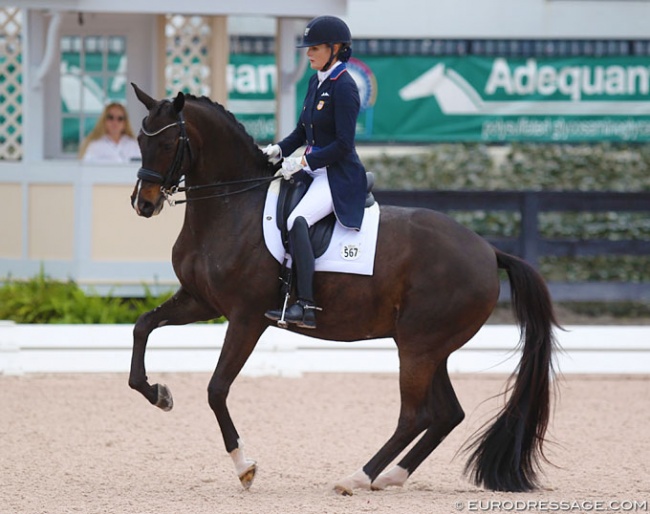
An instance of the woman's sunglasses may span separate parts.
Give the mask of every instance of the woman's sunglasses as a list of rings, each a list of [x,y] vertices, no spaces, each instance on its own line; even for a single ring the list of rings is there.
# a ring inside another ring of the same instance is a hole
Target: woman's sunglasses
[[[125,120],[125,117],[123,116],[115,116],[111,114],[108,114],[106,117],[107,120],[111,121],[115,120],[120,121],[120,122]]]

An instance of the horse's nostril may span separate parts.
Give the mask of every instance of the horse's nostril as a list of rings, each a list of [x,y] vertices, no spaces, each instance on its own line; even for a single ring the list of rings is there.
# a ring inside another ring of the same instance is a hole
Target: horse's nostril
[[[138,202],[138,208],[137,210],[140,215],[146,217],[151,217],[153,214],[155,209],[154,204],[148,201],[142,201],[142,200]]]

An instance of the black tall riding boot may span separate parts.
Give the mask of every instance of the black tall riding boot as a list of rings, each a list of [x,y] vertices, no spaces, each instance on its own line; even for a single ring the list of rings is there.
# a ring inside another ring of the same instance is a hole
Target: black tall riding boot
[[[284,318],[286,322],[295,324],[299,327],[312,329],[316,327],[316,307],[313,297],[313,279],[315,263],[314,255],[309,235],[309,227],[304,217],[297,217],[289,234],[290,247],[295,273],[298,301],[286,310]],[[270,310],[265,314],[268,319],[279,320],[282,314],[281,310]]]

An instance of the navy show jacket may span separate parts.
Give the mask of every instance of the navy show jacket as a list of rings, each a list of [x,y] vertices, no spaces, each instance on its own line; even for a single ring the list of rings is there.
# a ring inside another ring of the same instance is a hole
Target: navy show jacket
[[[315,73],[310,79],[302,110],[296,128],[284,139],[278,143],[284,156],[288,156],[301,146],[306,145],[314,148],[304,157],[312,171],[326,166],[336,219],[347,228],[360,229],[363,218],[367,184],[365,171],[354,146],[356,123],[360,108],[360,100],[357,85],[348,72],[344,62],[334,69],[318,88],[318,77]]]

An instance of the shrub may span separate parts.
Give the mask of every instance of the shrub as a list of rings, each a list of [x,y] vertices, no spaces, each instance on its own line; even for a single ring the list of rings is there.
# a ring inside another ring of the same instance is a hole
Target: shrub
[[[171,296],[173,291],[155,297],[147,290],[144,298],[124,298],[87,294],[72,281],[63,282],[50,279],[42,273],[29,280],[23,281],[8,279],[0,289],[0,319],[10,320],[20,323],[90,324],[107,323],[134,323],[140,314],[154,308]]]
[[[386,153],[364,158],[364,165],[376,175],[376,187],[380,189],[517,190],[630,191],[650,191],[650,148],[646,145],[616,144],[612,143],[567,145],[523,143],[501,146],[466,144],[440,144],[422,147],[420,152],[413,152],[406,155],[393,156]]]

